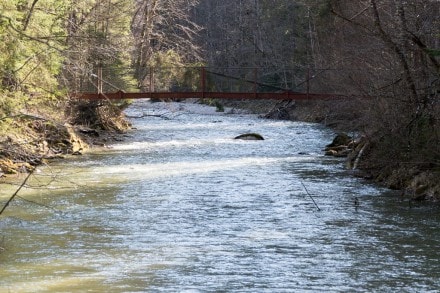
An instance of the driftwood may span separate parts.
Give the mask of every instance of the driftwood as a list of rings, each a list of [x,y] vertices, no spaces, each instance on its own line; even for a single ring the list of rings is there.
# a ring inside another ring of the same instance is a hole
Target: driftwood
[[[171,119],[163,114],[147,114],[143,113],[143,114],[138,116],[130,115],[125,115],[125,117],[133,119],[138,119],[146,117],[155,117],[162,118],[168,120],[170,120]]]

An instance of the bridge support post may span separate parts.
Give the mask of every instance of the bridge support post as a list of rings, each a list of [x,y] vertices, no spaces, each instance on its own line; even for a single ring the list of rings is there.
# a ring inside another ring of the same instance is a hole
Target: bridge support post
[[[149,69],[149,87],[150,99],[152,99],[152,95],[155,89],[154,84],[154,69],[155,68],[151,67]]]
[[[310,68],[309,66],[307,70],[306,81],[306,89],[307,99],[309,99],[310,87]]]
[[[254,69],[254,96],[256,100],[258,96],[257,89],[257,85],[258,73],[258,69],[256,66]]]
[[[103,92],[103,79],[102,79],[103,77],[102,66],[99,66],[97,69],[97,88],[98,94],[102,94]]]
[[[206,85],[206,69],[205,67],[201,67],[200,77],[201,79],[201,91],[202,99],[206,98],[205,97]]]

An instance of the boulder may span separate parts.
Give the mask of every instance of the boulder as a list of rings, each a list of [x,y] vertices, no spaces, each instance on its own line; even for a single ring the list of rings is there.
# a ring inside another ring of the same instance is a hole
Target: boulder
[[[342,157],[346,157],[351,151],[354,145],[353,142],[353,138],[344,133],[340,133],[333,139],[332,143],[327,145],[325,149],[325,155],[329,156]]]
[[[352,143],[353,139],[353,138],[344,133],[340,133],[336,135],[337,136],[333,139],[332,143],[326,146],[328,148],[332,148],[342,146],[347,146]]]

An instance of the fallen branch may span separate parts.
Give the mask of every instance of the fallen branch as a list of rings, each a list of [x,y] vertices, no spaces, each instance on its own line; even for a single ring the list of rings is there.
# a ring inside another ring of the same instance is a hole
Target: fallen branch
[[[19,187],[9,199],[3,207],[0,212],[0,216],[4,211],[9,205],[12,201],[17,195],[22,188],[23,188],[30,177],[33,173],[33,170],[31,170],[28,174],[24,181],[22,183]]]
[[[166,114],[143,114],[138,116],[130,115],[125,115],[125,117],[132,119],[138,119],[146,117],[155,117],[162,118],[168,120],[170,120],[170,118],[166,116],[164,115]]]
[[[309,192],[303,182],[301,180],[301,183],[309,197],[310,197],[316,207],[318,211],[322,211],[321,210],[310,193]]]

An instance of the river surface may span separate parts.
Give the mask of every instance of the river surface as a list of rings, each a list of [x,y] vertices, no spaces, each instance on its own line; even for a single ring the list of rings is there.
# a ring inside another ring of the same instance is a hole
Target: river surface
[[[0,219],[0,292],[437,292],[440,288],[440,215],[438,206],[426,204],[410,205],[395,193],[379,188],[352,176],[346,171],[342,160],[323,156],[322,148],[333,139],[334,133],[320,125],[297,122],[263,120],[251,115],[216,113],[214,109],[188,104],[170,104],[138,102],[127,111],[136,128],[121,142],[106,150],[68,159],[40,169],[30,180],[31,189],[22,190]],[[257,132],[265,137],[265,141],[240,141],[232,138],[245,132]],[[17,186],[2,185],[0,200],[1,206]],[[355,198],[359,199],[359,206],[354,205]]]

